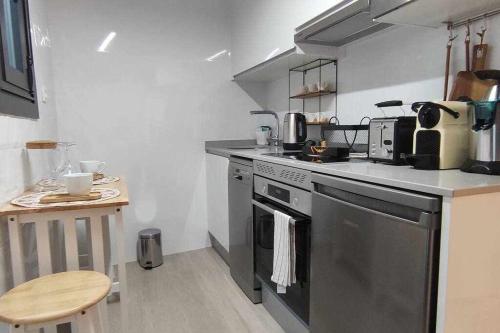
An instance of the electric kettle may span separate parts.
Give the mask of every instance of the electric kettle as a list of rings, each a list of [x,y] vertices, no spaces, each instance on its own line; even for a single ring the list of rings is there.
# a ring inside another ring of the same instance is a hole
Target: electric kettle
[[[297,150],[302,149],[307,138],[307,132],[306,117],[301,113],[294,113],[290,112],[285,115],[285,119],[283,122],[283,148],[286,150]]]
[[[307,130],[306,117],[301,113],[287,113],[285,116],[283,126],[283,148],[286,150],[300,150],[305,143],[307,138]]]

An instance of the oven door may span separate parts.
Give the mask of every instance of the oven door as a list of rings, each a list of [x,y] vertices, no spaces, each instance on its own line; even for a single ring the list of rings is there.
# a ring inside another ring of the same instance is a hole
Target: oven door
[[[254,239],[256,274],[259,279],[273,290],[296,315],[301,318],[304,323],[308,324],[309,320],[309,285],[310,263],[310,225],[311,221],[309,217],[277,203],[256,194],[253,201],[254,213]],[[295,220],[296,273],[296,278],[297,282],[290,287],[286,287],[286,294],[277,294],[276,291],[276,284],[270,280],[273,270],[274,232],[274,210],[280,211],[288,215]]]

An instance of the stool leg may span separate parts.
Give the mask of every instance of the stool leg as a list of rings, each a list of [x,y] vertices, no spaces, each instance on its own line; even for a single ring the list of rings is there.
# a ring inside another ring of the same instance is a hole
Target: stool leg
[[[94,330],[95,333],[103,333],[105,332],[103,322],[102,314],[99,306],[95,306],[88,310],[90,311],[89,312],[90,316]]]
[[[83,311],[76,315],[76,319],[77,333],[93,333],[92,328],[90,321],[90,317],[87,311]]]
[[[14,286],[18,285],[25,281],[26,278],[24,265],[25,261],[22,244],[22,228],[20,223],[18,223],[18,216],[8,216],[9,239],[10,247],[11,259],[13,274]]]
[[[78,333],[104,333],[105,331],[103,325],[102,317],[99,306],[96,305],[79,313],[76,317],[77,329]]]

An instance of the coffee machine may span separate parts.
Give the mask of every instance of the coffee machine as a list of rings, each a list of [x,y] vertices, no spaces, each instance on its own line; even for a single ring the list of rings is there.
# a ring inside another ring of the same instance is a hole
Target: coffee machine
[[[307,130],[306,117],[301,113],[287,113],[285,116],[283,126],[283,148],[286,150],[298,150],[302,149],[307,138]]]
[[[473,102],[474,107],[471,117],[472,126],[470,136],[470,144],[469,157],[460,170],[467,172],[485,174],[500,175],[500,100],[495,101],[489,101]]]
[[[490,84],[484,85],[489,88],[482,91],[482,95],[477,97],[478,98],[470,103],[473,105],[473,110],[470,115],[470,140],[469,157],[461,168],[462,171],[474,173],[500,175],[500,70],[483,70],[483,71],[474,72],[479,79]]]
[[[417,125],[413,139],[413,154],[407,156],[407,162],[412,165],[417,169],[435,170],[460,168],[468,156],[469,142],[469,126],[468,115],[471,107],[469,103],[465,102],[453,102],[440,101],[436,102],[417,102],[412,104],[412,110],[417,113]]]

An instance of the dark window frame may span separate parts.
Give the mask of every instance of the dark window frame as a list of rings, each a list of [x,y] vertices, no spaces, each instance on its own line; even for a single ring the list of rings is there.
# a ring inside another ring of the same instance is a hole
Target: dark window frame
[[[19,19],[19,30],[22,36],[22,42],[21,51],[23,55],[23,67],[24,73],[19,72],[15,73],[7,63],[6,54],[6,34],[4,4],[3,0],[0,0],[0,115],[9,115],[26,118],[39,119],[38,105],[36,95],[36,90],[30,29],[29,8],[28,0],[16,0],[21,4],[22,8]]]

